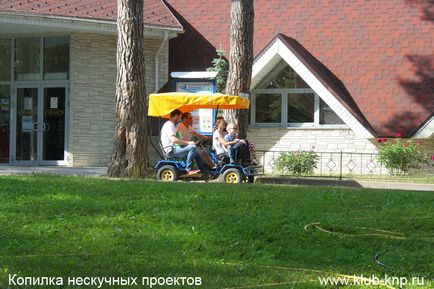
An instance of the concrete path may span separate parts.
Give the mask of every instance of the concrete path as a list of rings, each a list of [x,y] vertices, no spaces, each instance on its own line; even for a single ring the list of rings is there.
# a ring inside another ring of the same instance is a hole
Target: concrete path
[[[268,176],[260,176],[256,178],[255,182],[259,183],[278,184],[317,186],[335,186],[348,187],[371,188],[382,189],[401,190],[434,191],[434,184],[416,183],[385,182],[373,181],[349,180],[324,179],[296,178],[288,178]],[[99,177],[106,176],[107,167],[72,167],[50,166],[37,166],[33,167],[19,166],[0,166],[0,175],[14,175],[38,173],[77,176],[84,176]]]
[[[434,192],[434,184],[418,183],[385,182],[375,181],[367,181],[347,179],[341,180],[333,179],[307,178],[309,177],[301,178],[274,177],[272,176],[261,176],[256,178],[255,182],[259,183],[276,184],[281,184],[313,186],[337,186],[342,187],[365,188],[385,189],[398,190],[406,190],[425,191],[429,191]]]
[[[38,166],[34,167],[28,166],[0,166],[0,175],[16,175],[23,174],[42,173],[62,175],[81,176],[87,176],[98,177],[105,176],[107,172],[107,167],[82,167],[84,168],[76,167],[72,167],[50,166]]]
[[[434,192],[434,184],[416,183],[411,183],[389,182],[383,182],[363,181],[357,181],[362,187],[367,188],[385,189],[402,190],[410,190],[425,191],[429,191]]]

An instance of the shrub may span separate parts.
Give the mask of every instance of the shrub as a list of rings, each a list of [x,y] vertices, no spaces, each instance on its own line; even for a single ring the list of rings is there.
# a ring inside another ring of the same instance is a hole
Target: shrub
[[[401,134],[397,134],[395,139],[390,141],[386,138],[378,139],[379,145],[377,158],[379,162],[385,166],[388,170],[390,174],[395,175],[408,173],[410,168],[421,168],[421,164],[430,164],[430,159],[428,155],[422,153],[419,148],[422,143],[421,141],[412,141],[404,142],[400,139]]]
[[[317,165],[319,157],[315,152],[311,151],[299,151],[295,152],[289,152],[281,153],[279,157],[277,158],[276,163],[276,171],[280,173],[291,173],[299,175],[304,174],[312,174],[314,169],[317,168]]]
[[[217,56],[219,57],[212,60],[212,64],[213,66],[209,68],[207,68],[207,71],[214,71],[218,72],[216,79],[217,92],[224,93],[225,91],[226,83],[228,75],[229,67],[229,66],[228,62],[224,59],[225,51],[221,50],[216,50]]]

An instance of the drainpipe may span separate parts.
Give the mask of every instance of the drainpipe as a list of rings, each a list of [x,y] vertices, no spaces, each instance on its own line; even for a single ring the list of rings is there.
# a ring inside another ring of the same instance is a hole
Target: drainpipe
[[[166,30],[164,33],[164,37],[157,52],[156,51],[155,60],[155,87],[154,91],[157,92],[159,88],[159,56],[163,48],[167,42],[169,33]]]

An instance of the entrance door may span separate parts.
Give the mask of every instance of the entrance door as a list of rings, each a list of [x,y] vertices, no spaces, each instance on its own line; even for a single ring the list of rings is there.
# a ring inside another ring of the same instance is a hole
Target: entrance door
[[[41,130],[42,134],[42,164],[61,164],[65,161],[66,151],[65,147],[66,139],[66,87],[45,87],[43,90],[43,98],[41,122],[42,124]]]
[[[14,160],[23,164],[37,164],[38,158],[37,158],[39,142],[38,139],[39,135],[39,131],[41,128],[39,121],[39,95],[37,86],[32,88],[16,88],[16,99],[15,103],[16,107],[14,111],[15,120],[15,156]]]
[[[14,157],[12,163],[26,165],[62,165],[66,164],[65,160],[66,150],[65,146],[66,142],[66,127],[67,100],[66,87],[52,86],[54,87],[38,86],[36,87],[17,87],[14,94],[15,102],[14,100],[15,108],[12,114],[14,135],[12,143],[13,153]]]

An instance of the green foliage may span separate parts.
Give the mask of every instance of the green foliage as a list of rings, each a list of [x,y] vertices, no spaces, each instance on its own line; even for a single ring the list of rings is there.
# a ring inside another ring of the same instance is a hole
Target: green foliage
[[[276,168],[277,172],[282,173],[291,173],[299,175],[304,174],[312,174],[314,169],[317,168],[317,164],[319,159],[319,157],[315,152],[311,151],[299,151],[295,152],[289,152],[281,153],[276,162]]]
[[[209,68],[207,68],[207,71],[214,71],[218,72],[216,79],[217,88],[217,92],[224,93],[228,74],[229,66],[228,62],[223,58],[225,54],[225,51],[221,50],[216,50],[216,52],[219,57],[212,60],[212,64],[213,66]]]
[[[373,257],[377,249],[382,253],[381,260],[389,266],[387,272],[394,276],[426,276],[433,273],[434,250],[428,250],[433,243],[428,237],[433,235],[432,208],[434,195],[430,192],[393,191],[355,188],[255,185],[230,185],[215,183],[164,183],[146,180],[126,180],[38,175],[22,176],[0,176],[0,288],[18,288],[8,284],[8,275],[31,276],[137,276],[139,282],[142,276],[201,276],[204,288],[211,289],[240,287],[250,283],[259,288],[304,288],[309,289],[332,288],[319,285],[318,277],[329,276],[315,270],[345,274],[384,275],[384,268],[375,264]],[[354,234],[370,233],[363,228],[373,228],[402,233],[405,238],[399,240],[377,235],[362,236],[334,235],[323,232],[312,227],[303,228],[314,222],[320,222],[323,228]],[[434,282],[428,278],[425,284],[417,289],[433,288]],[[52,286],[25,286],[36,289],[61,288]],[[269,287],[263,284],[285,283],[290,285]],[[189,289],[194,288],[186,285],[174,287]],[[123,287],[103,286],[108,289]],[[78,286],[64,286],[71,289]],[[90,289],[96,286],[83,286]]]
[[[421,164],[429,164],[430,160],[428,156],[420,151],[419,146],[420,148],[421,142],[417,141],[402,142],[401,138],[397,138],[388,142],[386,138],[382,138],[377,141],[381,143],[378,148],[378,153],[377,157],[378,161],[386,167],[391,175],[397,175],[404,174],[408,173],[409,169],[414,168],[421,168]]]

